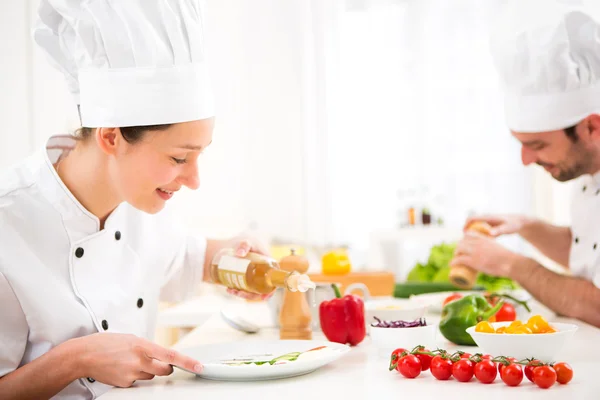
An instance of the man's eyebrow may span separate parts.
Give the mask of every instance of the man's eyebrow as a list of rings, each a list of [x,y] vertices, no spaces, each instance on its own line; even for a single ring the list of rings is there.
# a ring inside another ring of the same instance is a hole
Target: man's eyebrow
[[[533,140],[531,141],[522,141],[522,144],[529,147],[532,146],[542,145],[546,144],[542,141],[540,140]]]

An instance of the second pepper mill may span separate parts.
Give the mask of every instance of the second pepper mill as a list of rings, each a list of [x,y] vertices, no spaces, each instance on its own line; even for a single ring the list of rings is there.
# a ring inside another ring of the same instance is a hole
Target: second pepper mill
[[[452,284],[463,289],[471,289],[475,284],[479,272],[465,265],[458,265],[450,268],[449,279]],[[486,236],[490,236],[490,225],[484,222],[474,222],[467,227],[467,231],[476,231]]]
[[[312,315],[311,310],[306,298],[306,294],[302,292],[292,292],[285,289],[279,317],[280,333],[280,339],[297,340],[312,340]],[[303,274],[307,272],[309,265],[308,261],[303,257],[295,254],[294,249],[291,249],[290,255],[283,257],[279,263],[281,269],[290,272],[294,271]]]

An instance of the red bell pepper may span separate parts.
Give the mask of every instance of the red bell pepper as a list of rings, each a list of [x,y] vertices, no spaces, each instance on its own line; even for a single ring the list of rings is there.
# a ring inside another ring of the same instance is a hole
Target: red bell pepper
[[[360,297],[350,294],[342,297],[339,290],[335,284],[331,284],[337,297],[329,301],[323,301],[319,307],[319,315],[321,328],[326,338],[330,341],[354,346],[362,342],[366,335],[365,319],[364,314],[364,305],[363,301]]]

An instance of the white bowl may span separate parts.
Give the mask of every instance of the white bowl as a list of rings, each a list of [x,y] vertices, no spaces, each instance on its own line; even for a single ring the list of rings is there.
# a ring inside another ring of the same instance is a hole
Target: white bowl
[[[422,327],[393,328],[371,327],[370,335],[373,345],[378,348],[381,354],[389,356],[393,350],[400,348],[404,348],[410,351],[418,345],[422,345],[431,350],[436,348],[436,337],[438,330],[438,324],[432,324]]]
[[[577,330],[577,326],[572,324],[549,322],[552,327],[558,331],[554,333],[536,334],[503,334],[475,332],[475,326],[467,328],[465,332],[469,333],[483,353],[489,354],[495,357],[499,356],[514,357],[520,360],[528,358],[536,358],[543,362],[555,362],[564,346],[571,338]],[[502,326],[508,326],[512,322],[497,322],[491,324],[496,329]]]
[[[377,321],[373,318],[376,317],[381,320],[392,321],[396,321],[400,320],[405,321],[413,321],[417,319],[425,317],[427,311],[428,305],[426,304],[406,299],[398,299],[391,298],[387,299],[381,299],[365,300],[365,321],[369,332],[370,330],[370,324]]]

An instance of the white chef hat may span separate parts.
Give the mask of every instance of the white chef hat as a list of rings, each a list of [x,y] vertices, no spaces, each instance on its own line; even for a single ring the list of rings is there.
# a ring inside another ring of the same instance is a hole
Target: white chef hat
[[[492,56],[504,87],[506,119],[509,129],[519,132],[539,132],[563,129],[576,124],[592,113],[600,113],[600,25],[598,20],[600,1],[596,0],[586,3],[582,1],[534,0],[511,0],[499,18],[491,36]]]
[[[203,43],[203,14],[198,0],[42,0],[38,12],[38,20],[33,33],[35,41],[49,55],[52,62],[65,76],[70,90],[79,106],[82,127],[115,127],[140,126],[175,123],[203,119],[214,116],[214,102]]]

